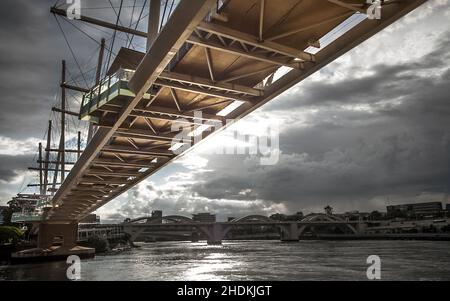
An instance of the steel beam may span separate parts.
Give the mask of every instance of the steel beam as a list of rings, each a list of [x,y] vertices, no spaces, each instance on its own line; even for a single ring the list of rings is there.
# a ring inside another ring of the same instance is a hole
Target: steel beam
[[[301,69],[303,65],[302,62],[294,62],[292,58],[281,59],[264,55],[254,52],[248,52],[235,46],[226,46],[222,44],[215,41],[209,40],[204,38],[200,38],[192,35],[188,40],[189,43],[200,46],[232,54],[234,55],[256,60],[275,65],[291,67],[292,68]]]
[[[139,175],[139,173],[129,173],[116,171],[114,172],[107,172],[93,171],[91,170],[86,173],[87,176],[95,175],[107,177],[135,177]]]
[[[147,33],[130,28],[125,27],[116,25],[105,21],[85,16],[81,15],[79,20],[84,22],[118,31],[142,37],[147,38]],[[63,9],[59,9],[55,7],[51,7],[50,12],[64,17],[67,17],[67,11]]]
[[[197,28],[202,31],[246,44],[256,48],[267,50],[267,51],[277,53],[294,59],[295,58],[299,60],[306,61],[314,61],[314,55],[307,53],[302,50],[295,49],[284,45],[269,41],[261,41],[258,37],[223,26],[219,24],[213,23],[201,22]]]
[[[71,85],[68,84],[64,82],[65,83],[61,83],[60,86],[61,88],[65,88],[71,90],[80,92],[84,93],[88,93],[90,90],[86,88],[79,87]]]
[[[167,142],[171,141],[178,142],[182,142],[183,140],[176,137],[176,136],[160,134],[157,135],[152,132],[146,131],[148,130],[144,130],[129,128],[121,128],[115,132],[113,136],[114,137],[130,137],[139,139],[143,139],[153,141],[162,141]]]
[[[154,163],[142,161],[138,161],[128,162],[130,161],[123,162],[114,160],[100,159],[95,159],[97,160],[93,161],[92,165],[97,166],[119,167],[124,168],[148,168],[156,166],[156,164]]]
[[[164,79],[172,81],[176,81],[190,85],[201,86],[206,87],[212,89],[221,90],[225,92],[236,93],[246,95],[257,96],[261,96],[263,92],[262,90],[244,86],[237,84],[232,84],[224,82],[218,81],[214,81],[204,78],[190,75],[186,74],[182,74],[174,72],[169,72],[165,71],[160,74],[159,79]]]
[[[71,111],[65,110],[64,111],[58,108],[54,107],[52,107],[52,111],[56,112],[63,113],[74,116],[79,117],[79,113]]]
[[[65,149],[64,152],[69,153],[82,153],[83,151],[83,150],[67,149]],[[46,148],[45,151],[54,152],[63,152],[63,150],[50,148],[51,149]]]
[[[244,101],[249,101],[249,98],[247,97],[235,94],[235,92],[226,92],[219,90],[216,91],[208,89],[203,89],[198,86],[194,86],[184,85],[180,83],[168,80],[161,79],[157,79],[154,84],[158,86],[166,87],[184,91],[211,96],[219,98],[232,99]]]
[[[103,147],[102,152],[107,152],[119,154],[127,154],[142,155],[158,157],[170,157],[174,155],[174,153],[170,151],[164,149],[148,150],[148,151],[143,148],[141,150],[137,150],[133,147],[119,146],[108,145],[108,146]]]
[[[214,0],[191,0],[189,1],[181,1],[173,12],[171,17],[145,56],[129,83],[129,88],[135,93],[136,97],[127,104],[117,118],[115,124],[110,128],[103,127],[98,130],[68,176],[63,184],[52,199],[52,203],[58,203],[71,188],[77,185],[83,174],[111,138],[116,130],[121,126],[134,108],[143,98],[144,94],[147,93],[157,78],[169,63],[193,31],[198,24],[206,15],[215,2]],[[120,189],[118,193],[125,191],[124,189]],[[137,34],[136,32],[128,31],[132,34]],[[49,212],[49,217],[51,218],[52,212]]]

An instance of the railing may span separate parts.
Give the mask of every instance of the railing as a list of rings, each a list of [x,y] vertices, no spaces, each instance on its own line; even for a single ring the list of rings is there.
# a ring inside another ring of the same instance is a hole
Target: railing
[[[42,213],[13,213],[11,218],[11,222],[16,223],[22,222],[26,222],[41,221],[42,219]]]
[[[85,241],[92,237],[104,237],[110,239],[117,238],[121,238],[125,236],[122,225],[107,225],[95,224],[97,225],[80,224],[78,230],[78,241]]]
[[[100,84],[95,87],[83,96],[80,111],[80,118],[88,121],[91,118],[86,118],[91,112],[110,100],[117,95],[114,93],[119,93],[120,89],[128,89],[127,84],[134,74],[135,70],[124,69],[120,68],[117,72],[101,81]],[[170,62],[167,67],[169,71],[173,69],[189,50],[193,46],[186,42],[179,50],[175,56]],[[214,14],[219,13],[226,1],[222,0],[218,0],[216,8],[212,11],[211,10],[205,18],[205,21],[210,21]],[[171,15],[180,1],[174,1],[175,3],[173,8],[168,13],[168,15],[161,20],[161,29],[165,26]]]
[[[115,97],[119,93],[121,88],[124,89],[128,89],[127,84],[133,75],[135,70],[124,69],[120,68],[116,73],[107,77],[103,80],[97,86],[92,89],[87,93],[83,95],[80,111],[81,120],[85,118],[93,109],[97,109],[102,105]]]

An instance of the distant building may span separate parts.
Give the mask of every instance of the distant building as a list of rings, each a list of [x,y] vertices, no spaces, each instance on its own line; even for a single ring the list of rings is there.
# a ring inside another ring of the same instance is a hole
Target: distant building
[[[98,215],[94,214],[89,214],[78,223],[89,224],[99,224],[100,222],[100,217]]]
[[[303,213],[300,211],[295,214],[291,215],[287,215],[278,213],[272,214],[269,218],[273,220],[280,221],[301,221],[304,217]]]
[[[331,206],[327,205],[324,209],[326,215],[332,215],[333,213],[333,208]]]
[[[200,222],[205,222],[207,223],[212,222],[216,222],[216,216],[215,214],[207,213],[199,213],[197,214],[193,214],[193,221]]]
[[[446,204],[446,211],[449,212],[450,212],[450,204]]]
[[[417,203],[407,204],[395,205],[387,206],[387,214],[390,216],[399,216],[397,215],[414,216],[435,215],[441,213],[443,209],[441,202],[427,202],[423,203]]]
[[[360,212],[356,210],[352,211],[346,212],[342,214],[337,214],[337,216],[338,216],[345,220],[350,221],[367,220],[371,214],[366,212]]]
[[[161,210],[153,210],[151,216],[153,218],[162,218],[163,214],[163,211]]]

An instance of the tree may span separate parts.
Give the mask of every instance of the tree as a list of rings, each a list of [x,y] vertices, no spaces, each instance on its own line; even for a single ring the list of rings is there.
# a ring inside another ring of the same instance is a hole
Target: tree
[[[14,244],[18,242],[23,235],[23,234],[19,228],[10,226],[0,226],[0,242],[1,244],[10,243]]]
[[[379,211],[376,210],[371,212],[369,217],[371,221],[372,220],[381,220],[383,216]]]
[[[280,221],[285,221],[286,219],[286,215],[278,213],[274,213],[276,214],[272,214],[269,218],[273,220]]]
[[[8,202],[7,201],[8,208],[5,208],[2,212],[4,224],[7,225],[11,224],[12,213],[19,212],[21,211],[20,203],[19,205],[18,201],[14,199]]]
[[[325,210],[325,214],[328,215],[332,215],[333,213],[333,208],[331,206],[327,205],[324,209]]]

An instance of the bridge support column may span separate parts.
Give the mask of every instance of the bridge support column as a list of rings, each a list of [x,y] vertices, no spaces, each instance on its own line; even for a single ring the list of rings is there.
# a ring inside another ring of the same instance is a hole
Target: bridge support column
[[[207,231],[211,234],[208,237],[207,244],[210,245],[218,245],[222,244],[222,239],[224,238],[222,226],[219,224],[213,224],[213,225],[209,227],[209,231]]]
[[[367,223],[361,222],[357,224],[355,228],[357,233],[354,233],[360,235],[361,235],[366,233],[367,225]]]
[[[141,227],[137,228],[132,226],[134,225],[124,225],[123,229],[124,233],[128,234],[129,236],[129,238],[132,243],[144,232],[145,228],[143,227]]]
[[[297,222],[293,222],[286,225],[281,226],[281,241],[299,241],[299,231]]]
[[[231,227],[223,226],[224,225],[214,223],[214,224],[209,225],[205,226],[200,226],[199,229],[201,231],[207,236],[207,244],[210,245],[219,245],[221,244],[223,239],[228,232],[230,228]]]
[[[54,245],[60,245],[66,248],[72,248],[76,246],[77,242],[78,227],[78,223],[70,221],[71,222],[51,223],[47,222],[43,222],[39,224],[38,242],[38,248],[46,249]]]

